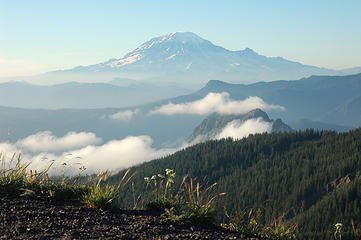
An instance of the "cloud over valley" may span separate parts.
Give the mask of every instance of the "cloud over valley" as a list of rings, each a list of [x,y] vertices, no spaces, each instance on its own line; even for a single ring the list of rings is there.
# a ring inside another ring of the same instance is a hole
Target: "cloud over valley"
[[[234,120],[228,123],[223,129],[216,137],[216,139],[231,137],[235,139],[239,139],[250,136],[248,134],[252,134],[268,132],[268,133],[272,131],[272,123],[270,122],[266,122],[261,118],[254,118],[248,120],[244,122],[242,122],[239,120]]]
[[[120,111],[116,113],[109,115],[109,118],[116,120],[125,121],[129,121],[136,115],[141,111],[138,109],[133,109],[135,110],[130,110]]]
[[[80,166],[85,166],[87,169],[86,174],[90,174],[108,170],[115,171],[127,168],[135,165],[171,154],[180,149],[189,146],[189,143],[180,143],[176,146],[171,148],[160,147],[156,148],[152,146],[153,141],[151,137],[141,134],[138,136],[128,136],[121,139],[112,139],[106,142],[94,132],[69,132],[63,136],[57,136],[49,131],[42,131],[13,142],[0,142],[0,152],[7,154],[8,158],[15,153],[21,153],[23,161],[27,162],[31,162],[30,167],[32,169],[42,170],[53,164],[50,173],[57,175],[61,174],[62,170],[61,163],[66,163],[66,173],[72,175],[77,173]],[[223,115],[234,114],[244,114],[256,108],[260,108],[264,110],[285,110],[282,106],[269,104],[258,97],[249,97],[243,100],[232,100],[227,92],[221,93],[210,93],[203,98],[195,101],[177,104],[170,103],[151,110],[148,114],[172,115],[181,114],[206,115],[215,112]],[[215,136],[211,137],[215,139],[230,137],[237,139],[246,137],[251,133],[257,133],[270,132],[272,128],[272,123],[265,122],[260,118],[256,119],[250,119],[244,122],[236,120],[229,123]],[[139,109],[121,111],[106,115],[104,117],[120,121],[132,121],[133,117],[138,114],[146,118],[150,116],[146,114],[141,114]],[[192,134],[190,133],[184,133],[184,138]]]
[[[87,174],[95,173],[108,170],[113,171],[126,168],[157,158],[173,153],[177,149],[156,149],[152,147],[152,139],[148,136],[131,136],[118,140],[113,140],[105,143],[93,133],[84,133],[86,132],[77,133],[71,132],[62,137],[55,137],[52,132],[40,132],[19,140],[15,143],[0,143],[0,151],[7,154],[8,157],[21,152],[23,162],[31,162],[30,168],[40,170],[46,169],[53,161],[53,166],[49,173],[56,175],[61,174],[61,164],[66,163],[66,174],[75,174],[78,167],[84,165],[87,169]],[[11,163],[9,157],[7,163]]]
[[[283,111],[286,109],[284,107],[277,105],[269,104],[264,101],[260,98],[256,96],[252,96],[240,101],[232,100],[229,93],[225,92],[221,93],[209,93],[202,99],[191,102],[177,104],[169,103],[161,106],[154,109],[149,112],[151,114],[161,114],[166,115],[185,114],[206,115],[212,113],[218,113],[223,115],[238,114],[243,114],[248,112],[254,109],[259,108],[263,110],[279,110]]]

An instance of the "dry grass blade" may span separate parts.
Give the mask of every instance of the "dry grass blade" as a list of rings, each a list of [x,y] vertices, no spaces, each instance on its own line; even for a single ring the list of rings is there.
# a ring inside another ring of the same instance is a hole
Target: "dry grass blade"
[[[118,191],[120,187],[124,188],[130,181],[130,180],[134,178],[134,176],[138,173],[136,172],[135,172],[132,174],[127,178],[126,178],[130,171],[130,169],[127,169],[127,170],[123,176],[117,187],[117,189]]]

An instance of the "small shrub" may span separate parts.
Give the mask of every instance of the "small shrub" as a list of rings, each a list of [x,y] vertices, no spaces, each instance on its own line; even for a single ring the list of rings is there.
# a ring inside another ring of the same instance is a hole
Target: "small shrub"
[[[200,222],[205,223],[213,223],[215,219],[216,213],[216,211],[214,207],[213,207],[209,204],[191,204],[189,207],[190,212],[189,215],[189,219],[192,221]]]
[[[47,197],[55,200],[68,201],[81,200],[83,196],[89,194],[89,188],[85,186],[72,186],[62,183],[53,183],[50,185],[45,187],[46,191],[42,191],[47,193],[46,195]]]
[[[113,201],[117,198],[119,194],[117,191],[116,187],[108,185],[104,185],[106,186],[96,186],[90,189],[90,190],[89,194],[85,194],[82,198],[82,202],[94,208],[105,209],[109,209]]]
[[[178,222],[181,221],[185,222],[194,221],[206,223],[211,223],[215,221],[216,212],[213,203],[219,196],[225,195],[225,193],[216,194],[212,194],[211,191],[216,184],[210,186],[205,182],[201,184],[194,179],[187,176],[184,176],[182,181],[179,186],[176,192],[173,185],[176,174],[174,171],[166,168],[165,175],[159,174],[144,178],[147,184],[147,187],[152,187],[153,189],[150,201],[146,205],[146,209],[151,210],[161,211],[169,220]]]
[[[188,216],[189,220],[194,221],[206,223],[213,223],[215,219],[216,214],[216,210],[213,206],[213,202],[219,197],[225,195],[225,193],[213,194],[211,192],[216,185],[216,183],[209,186],[207,182],[200,184],[199,182],[195,182],[195,179],[189,178],[189,181],[183,181],[184,191],[185,198],[189,209]]]
[[[101,185],[102,181],[106,181],[108,174],[107,172],[101,172],[98,176],[98,180],[94,186],[90,187],[89,193],[82,196],[81,201],[86,204],[94,208],[105,209],[110,208],[116,198],[120,195],[121,191],[132,178],[134,174],[127,178],[130,171],[130,168],[125,173],[122,179],[117,187],[109,185]]]
[[[271,227],[266,227],[265,232],[265,237],[270,240],[289,240],[296,239],[296,233],[297,225],[295,225],[289,226],[284,223],[283,222],[281,218],[279,221],[274,221],[274,222]]]
[[[232,230],[237,231],[247,236],[252,237],[260,237],[271,240],[289,240],[296,239],[296,233],[297,225],[293,225],[289,226],[284,223],[282,217],[277,221],[275,220],[271,226],[266,226],[262,224],[262,208],[257,208],[255,212],[253,207],[249,210],[245,209],[242,211],[236,211],[231,217],[225,209],[225,215],[229,218],[229,223],[226,227]]]
[[[181,208],[181,204],[171,200],[163,199],[159,199],[157,200],[153,200],[149,202],[145,205],[146,209],[152,211],[157,211],[162,212],[166,210],[164,209],[171,209],[171,207],[175,211],[179,212]]]
[[[166,169],[164,175],[162,174],[153,175],[152,177],[145,177],[144,179],[147,184],[146,188],[151,187],[153,188],[151,200],[145,205],[146,209],[148,210],[164,212],[166,208],[167,209],[173,208],[176,212],[180,211],[181,205],[178,193],[174,195],[174,191],[173,187],[174,181],[176,175],[174,171],[170,169]]]
[[[15,155],[15,153],[12,157],[8,168],[6,168],[6,158],[5,154],[1,153],[0,154],[2,168],[0,174],[0,196],[19,196],[24,190],[25,186],[27,182],[27,168],[29,165],[29,163],[21,163],[21,154],[19,153],[17,157]],[[14,166],[10,167],[14,161],[15,157],[16,157],[16,162]]]
[[[187,219],[187,215],[183,213],[182,214],[179,210],[175,210],[175,208],[173,207],[169,208],[166,208],[164,214],[163,212],[163,216],[166,216],[169,221],[179,223],[185,222]]]
[[[226,209],[225,210],[225,214],[229,219],[229,223],[227,227],[232,230],[239,232],[247,236],[252,237],[260,237],[263,230],[263,225],[262,227],[261,222],[262,212],[260,208],[258,208],[255,212],[253,208],[250,209],[245,209],[241,211],[236,210],[233,215],[229,215]]]

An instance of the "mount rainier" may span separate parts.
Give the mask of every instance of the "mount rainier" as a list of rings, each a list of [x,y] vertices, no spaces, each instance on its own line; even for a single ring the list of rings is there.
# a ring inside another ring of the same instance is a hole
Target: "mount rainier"
[[[224,81],[242,83],[249,83],[263,81],[270,81],[284,79],[297,79],[313,75],[327,75],[344,74],[340,71],[306,65],[300,63],[287,60],[281,57],[269,57],[263,56],[248,48],[238,51],[231,51],[219,46],[215,45],[211,42],[202,38],[195,34],[190,32],[177,32],[153,38],[138,47],[134,50],[128,53],[122,58],[109,60],[98,64],[86,66],[79,66],[72,69],[51,72],[46,74],[48,76],[59,76],[74,75],[87,79],[98,75],[100,79],[119,77],[147,81],[155,83],[173,83],[187,85],[203,84],[211,79],[219,79]]]

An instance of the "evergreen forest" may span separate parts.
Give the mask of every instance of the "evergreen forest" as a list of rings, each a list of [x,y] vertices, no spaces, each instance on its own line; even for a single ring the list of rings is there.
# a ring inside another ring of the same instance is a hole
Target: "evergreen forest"
[[[282,218],[286,224],[297,224],[298,234],[298,239],[332,239],[336,223],[342,223],[342,239],[354,239],[361,236],[361,127],[350,132],[340,133],[329,131],[316,131],[310,128],[304,131],[282,132],[257,134],[238,140],[229,139],[214,140],[192,146],[160,159],[154,160],[132,168],[131,171],[136,173],[133,184],[128,187],[120,201],[123,206],[128,208],[134,205],[135,197],[140,196],[136,201],[141,201],[146,195],[146,185],[144,178],[156,174],[163,173],[165,169],[173,169],[177,175],[177,183],[179,184],[183,176],[190,176],[201,182],[218,183],[212,190],[216,193],[226,192],[225,196],[220,197],[216,203],[219,223],[228,222],[224,212],[224,207],[228,212],[241,211],[248,209],[261,209],[263,224],[270,224],[276,219]],[[115,184],[120,181],[124,172],[120,172],[108,180]]]

